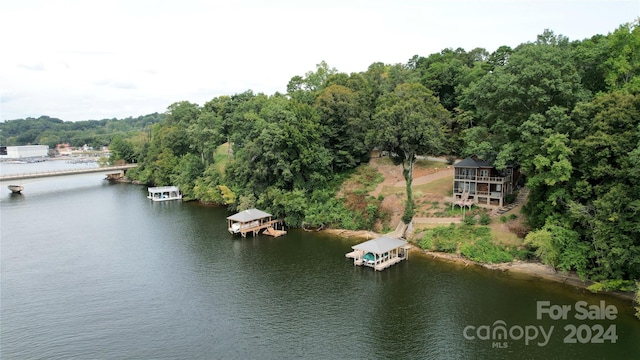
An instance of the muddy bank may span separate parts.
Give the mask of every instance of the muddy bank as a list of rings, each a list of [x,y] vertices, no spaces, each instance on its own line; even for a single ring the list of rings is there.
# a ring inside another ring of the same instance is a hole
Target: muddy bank
[[[372,231],[363,230],[359,230],[355,231],[354,230],[334,229],[322,229],[321,232],[342,237],[347,238],[353,238],[367,240],[373,239],[381,236],[381,235]]]

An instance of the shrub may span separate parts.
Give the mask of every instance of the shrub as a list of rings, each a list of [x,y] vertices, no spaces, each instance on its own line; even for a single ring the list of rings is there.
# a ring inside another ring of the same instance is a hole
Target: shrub
[[[490,239],[491,235],[491,230],[489,227],[483,226],[482,227],[478,227],[474,229],[472,227],[475,237],[479,238],[483,238]]]
[[[510,204],[514,202],[516,197],[516,195],[512,193],[505,196],[505,202],[506,204]]]
[[[503,215],[501,216],[500,217],[500,222],[502,223],[506,223],[507,221],[507,217]]]
[[[460,250],[461,254],[470,259],[478,262],[497,263],[509,262],[513,260],[513,256],[502,247],[496,245],[490,242],[488,239],[483,238],[473,243],[463,244]]]
[[[445,252],[455,252],[457,249],[459,241],[459,231],[455,224],[451,224],[449,227],[441,226],[431,229],[425,231],[419,244],[421,248],[431,250]]]
[[[431,241],[434,247],[434,250],[443,252],[452,253],[456,252],[458,245],[458,240],[454,237],[449,238],[443,237],[439,237]]]
[[[462,221],[463,224],[471,226],[476,224],[476,220],[474,216],[466,216]]]
[[[453,165],[455,163],[456,157],[452,155],[448,155],[447,157],[446,155],[446,161],[448,165]]]
[[[510,214],[508,218],[510,220],[515,220],[519,217],[515,214]]]
[[[632,280],[627,280],[617,279],[615,280],[607,280],[596,282],[588,287],[587,289],[595,293],[603,291],[626,291],[630,292],[635,290],[635,282]]]
[[[508,252],[515,258],[521,260],[523,260],[532,259],[534,256],[533,252],[528,248],[524,247],[525,248],[520,248],[516,246],[512,246],[512,247],[507,248]]]
[[[479,223],[482,225],[489,225],[491,221],[491,220],[490,216],[486,213],[481,213],[480,216]]]
[[[432,239],[430,236],[428,237],[427,238],[426,233],[421,240],[420,239],[419,246],[423,249],[428,250],[432,250]]]

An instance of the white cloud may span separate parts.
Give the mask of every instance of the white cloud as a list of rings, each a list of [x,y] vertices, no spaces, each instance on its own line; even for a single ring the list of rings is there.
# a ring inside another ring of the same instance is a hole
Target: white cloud
[[[344,72],[365,71],[372,62],[403,63],[416,54],[425,56],[448,47],[470,49],[482,46],[491,52],[501,45],[513,46],[532,40],[547,27],[574,40],[612,31],[620,24],[634,20],[640,13],[637,1],[357,1],[353,0],[313,2],[277,0],[207,1],[202,0],[162,1],[140,0],[105,1],[53,0],[46,1],[22,0],[0,5],[0,32],[12,35],[3,37],[3,56],[0,60],[1,119],[46,115],[73,120],[135,116],[156,111],[163,112],[172,102],[186,100],[202,104],[216,96],[251,90],[264,93],[284,92],[290,77],[312,70],[322,60]]]

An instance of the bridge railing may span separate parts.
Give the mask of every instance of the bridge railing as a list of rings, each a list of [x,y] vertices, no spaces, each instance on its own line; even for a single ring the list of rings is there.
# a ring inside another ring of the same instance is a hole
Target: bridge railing
[[[44,177],[61,175],[74,174],[90,173],[108,171],[114,170],[115,171],[120,171],[137,167],[137,164],[129,164],[127,165],[116,166],[106,167],[94,167],[82,169],[71,169],[50,171],[46,171],[23,173],[16,174],[0,175],[0,180],[4,180],[21,179],[39,177]]]

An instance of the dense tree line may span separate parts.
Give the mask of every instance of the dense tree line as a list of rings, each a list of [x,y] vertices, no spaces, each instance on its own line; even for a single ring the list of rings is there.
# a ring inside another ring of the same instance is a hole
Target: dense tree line
[[[290,226],[316,226],[369,227],[380,214],[379,200],[363,196],[357,205],[336,198],[335,193],[341,181],[359,165],[367,162],[372,149],[386,150],[402,169],[408,184],[405,221],[413,216],[410,182],[415,155],[478,156],[501,167],[519,163],[531,193],[525,211],[532,230],[525,241],[545,263],[595,279],[640,279],[640,26],[638,21],[623,25],[611,33],[575,42],[547,30],[534,40],[512,48],[503,45],[491,54],[484,49],[449,49],[424,57],[416,55],[405,64],[372,63],[364,72],[345,74],[320,62],[314,71],[292,77],[284,94],[256,94],[251,91],[214,98],[202,106],[184,101],[170,105],[163,120],[152,127],[150,141],[134,143],[129,139],[115,139],[121,157],[136,156],[142,165],[131,174],[147,184],[180,186],[186,198],[227,205],[234,211],[256,206],[284,218]],[[224,154],[217,151],[222,144],[230,144]]]
[[[76,148],[86,144],[96,149],[111,143],[113,137],[117,134],[124,138],[130,138],[135,143],[144,141],[144,139],[134,139],[142,136],[139,132],[147,130],[148,136],[150,135],[151,125],[160,122],[165,114],[154,113],[134,118],[93,120],[78,121],[72,122],[46,116],[35,118],[19,119],[0,122],[0,143],[4,146],[11,146],[37,144],[47,145],[51,148],[60,143],[67,143]]]
[[[138,179],[148,183],[180,185],[188,198],[229,205],[233,210],[258,206],[286,219],[290,225],[344,225],[342,217],[350,217],[344,201],[335,198],[336,183],[358,165],[367,162],[372,149],[388,150],[408,180],[405,221],[413,217],[410,184],[413,162],[418,154],[467,156],[476,155],[501,167],[514,163],[520,164],[532,194],[525,210],[532,230],[526,241],[545,262],[564,270],[572,270],[595,279],[629,279],[640,278],[640,27],[636,22],[621,26],[611,33],[575,42],[547,30],[534,41],[512,48],[504,45],[491,54],[481,47],[470,51],[447,49],[427,57],[415,56],[405,64],[374,63],[364,72],[345,74],[321,62],[314,71],[292,77],[284,94],[264,95],[251,92],[218,97],[201,106],[184,101],[170,105],[163,122],[154,126],[152,140],[139,151],[143,166],[137,172]],[[359,213],[377,216],[379,202],[367,198]],[[216,159],[215,149],[223,143],[231,144],[227,155]]]

